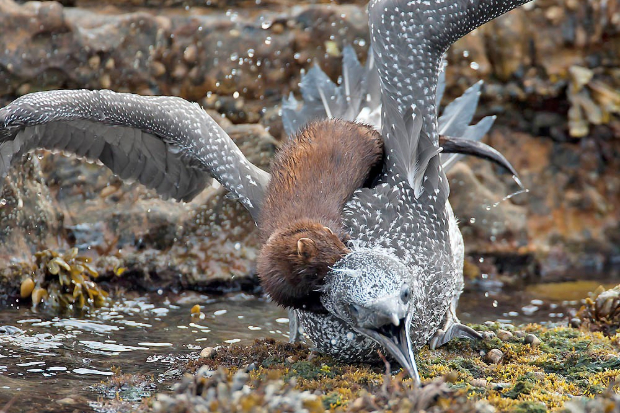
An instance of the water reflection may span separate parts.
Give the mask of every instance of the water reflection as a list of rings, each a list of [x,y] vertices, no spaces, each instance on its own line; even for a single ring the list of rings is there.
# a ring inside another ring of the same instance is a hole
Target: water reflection
[[[119,369],[124,373],[151,375],[155,377],[163,374],[176,362],[197,357],[197,353],[204,347],[232,343],[248,343],[259,337],[271,337],[281,340],[288,340],[288,325],[281,322],[285,319],[286,311],[255,297],[242,294],[214,299],[203,295],[187,293],[179,295],[163,297],[156,294],[132,299],[126,299],[82,317],[63,317],[25,307],[6,308],[0,311],[0,325],[7,326],[0,333],[0,410],[17,392],[28,396],[29,402],[40,402],[42,406],[53,400],[81,394],[92,400],[97,398],[89,389]],[[189,309],[195,304],[201,304],[202,316],[193,318]],[[11,411],[20,411],[20,402],[12,405]]]

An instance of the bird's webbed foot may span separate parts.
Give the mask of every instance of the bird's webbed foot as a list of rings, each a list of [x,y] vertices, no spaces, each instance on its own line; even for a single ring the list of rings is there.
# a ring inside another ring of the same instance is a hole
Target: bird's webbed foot
[[[433,350],[445,344],[449,341],[454,338],[482,339],[483,337],[480,333],[473,329],[460,323],[459,319],[455,316],[455,305],[452,303],[446,315],[446,320],[444,326],[437,331],[432,338],[429,344],[430,349]]]

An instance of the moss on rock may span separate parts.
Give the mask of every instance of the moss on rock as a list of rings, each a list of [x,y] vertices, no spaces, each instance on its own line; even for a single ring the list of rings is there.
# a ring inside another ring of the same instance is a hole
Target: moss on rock
[[[620,347],[617,340],[598,332],[583,331],[566,327],[545,327],[538,325],[527,325],[518,330],[509,325],[490,324],[472,326],[486,333],[487,339],[479,341],[455,340],[438,350],[422,349],[417,358],[424,387],[415,388],[402,372],[395,374],[381,366],[342,364],[328,357],[314,354],[304,345],[281,343],[271,340],[258,340],[248,346],[219,347],[207,357],[189,362],[185,369],[195,376],[187,376],[181,384],[176,385],[174,395],[159,395],[153,406],[155,411],[202,411],[197,406],[210,406],[211,411],[295,411],[292,406],[300,406],[307,411],[359,412],[370,411],[485,412],[501,411],[516,412],[542,412],[563,410],[567,412],[613,411],[620,408],[620,400],[615,394],[620,388],[615,380],[620,374]],[[485,354],[497,348],[505,355],[499,363],[488,363]],[[512,335],[503,334],[505,342],[493,335],[501,329],[512,330]],[[524,339],[529,335],[535,335],[540,342]]]

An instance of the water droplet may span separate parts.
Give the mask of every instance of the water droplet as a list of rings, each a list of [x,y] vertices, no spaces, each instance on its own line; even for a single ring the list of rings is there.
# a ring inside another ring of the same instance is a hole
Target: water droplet
[[[498,307],[498,301],[496,300],[494,300],[492,304],[494,308]]]
[[[470,218],[470,220],[469,220],[471,224],[473,224],[477,221],[476,220],[475,218]]]
[[[0,206],[5,206],[7,204],[7,200],[3,198],[4,199],[0,199]]]
[[[261,28],[267,30],[265,29],[269,29],[271,27],[272,23],[271,21],[265,21],[261,24]]]

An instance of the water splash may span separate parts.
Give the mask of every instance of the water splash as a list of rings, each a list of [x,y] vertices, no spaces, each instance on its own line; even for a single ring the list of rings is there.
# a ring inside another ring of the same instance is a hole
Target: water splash
[[[510,199],[514,197],[523,193],[528,193],[530,192],[528,188],[525,188],[520,179],[517,175],[513,175],[512,177],[513,179],[521,189],[518,190],[504,197],[500,200],[490,205],[484,205],[483,208],[488,211],[499,206],[500,203]]]

